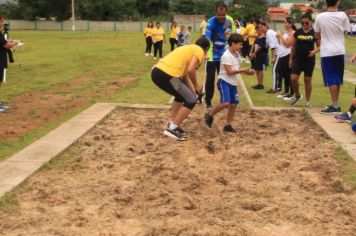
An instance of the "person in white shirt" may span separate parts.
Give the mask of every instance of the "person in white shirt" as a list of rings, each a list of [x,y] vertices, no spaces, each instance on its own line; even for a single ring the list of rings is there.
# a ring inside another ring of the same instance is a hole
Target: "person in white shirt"
[[[343,11],[338,11],[338,7],[340,3],[340,0],[326,0],[327,7],[327,11],[319,14],[316,17],[314,26],[314,30],[316,34],[316,38],[321,40],[320,52],[321,58],[321,64],[325,86],[329,88],[332,103],[320,112],[326,114],[340,113],[341,109],[339,103],[340,88],[343,83],[344,70],[345,64],[344,60],[345,50],[345,33],[351,26],[347,16]]]
[[[206,123],[209,128],[211,128],[214,119],[214,115],[226,108],[228,108],[227,116],[227,120],[225,125],[222,131],[229,132],[237,132],[231,125],[236,107],[239,102],[237,87],[237,81],[236,74],[240,74],[242,73],[250,75],[254,75],[254,70],[247,68],[240,68],[241,58],[240,52],[243,47],[243,36],[238,34],[231,34],[228,40],[229,47],[224,53],[221,59],[219,77],[218,83],[217,83],[220,94],[221,99],[220,100],[221,103],[206,113],[204,118]]]

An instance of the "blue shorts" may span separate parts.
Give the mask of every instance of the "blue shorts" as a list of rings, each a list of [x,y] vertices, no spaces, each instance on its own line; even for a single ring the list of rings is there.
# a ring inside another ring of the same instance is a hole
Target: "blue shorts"
[[[341,85],[343,84],[344,70],[345,64],[344,59],[344,55],[337,55],[339,56],[323,57],[321,59],[321,64],[324,82],[324,86],[329,87],[335,85]]]
[[[352,130],[356,133],[356,122],[351,125]]]
[[[220,94],[220,103],[226,103],[235,104],[239,104],[239,100],[237,97],[238,93],[237,86],[229,84],[229,83],[221,79],[219,79],[217,84]]]

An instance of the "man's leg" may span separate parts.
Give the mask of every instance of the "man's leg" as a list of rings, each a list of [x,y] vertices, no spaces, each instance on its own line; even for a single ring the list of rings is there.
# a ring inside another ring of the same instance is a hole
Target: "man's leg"
[[[207,64],[206,68],[206,72],[205,91],[205,101],[207,109],[212,107],[211,99],[212,100],[214,94],[215,80],[215,66],[214,62],[208,61]]]

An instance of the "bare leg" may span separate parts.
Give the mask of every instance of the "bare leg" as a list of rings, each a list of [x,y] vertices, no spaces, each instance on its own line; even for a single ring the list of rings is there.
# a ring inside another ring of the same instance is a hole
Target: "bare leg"
[[[231,123],[233,119],[234,115],[237,105],[238,104],[230,104],[228,110],[227,118],[227,122],[226,125],[231,125]]]
[[[291,76],[291,80],[295,95],[296,96],[300,97],[298,96],[300,96],[299,85],[299,75],[295,74],[292,74]]]
[[[218,105],[212,110],[211,110],[209,114],[212,116],[213,116],[222,110],[228,107],[229,107],[230,103],[222,103]]]
[[[306,101],[309,102],[310,100],[311,95],[312,91],[312,77],[305,77],[304,80],[305,85],[305,89]]]
[[[171,105],[171,119],[173,122],[176,117],[179,110],[182,106],[182,103],[179,103],[175,101],[173,101]]]
[[[178,126],[180,126],[180,125],[188,116],[192,110],[189,109],[183,106],[178,110],[178,112],[173,120],[173,123]]]
[[[263,71],[256,71],[257,81],[259,85],[263,85],[263,81],[264,77]]]
[[[331,98],[333,103],[337,103],[339,99],[340,86],[338,85],[333,85],[329,87],[329,90]]]

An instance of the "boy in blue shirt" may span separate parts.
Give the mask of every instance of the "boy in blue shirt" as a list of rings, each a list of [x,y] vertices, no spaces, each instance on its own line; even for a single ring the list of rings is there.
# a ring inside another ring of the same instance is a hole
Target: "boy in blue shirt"
[[[227,120],[225,125],[222,131],[231,132],[237,132],[231,125],[236,108],[239,103],[236,74],[245,74],[250,75],[254,74],[254,70],[249,68],[240,68],[241,58],[240,52],[243,47],[243,36],[236,34],[231,34],[228,40],[229,47],[224,53],[221,59],[219,77],[218,83],[218,87],[220,94],[221,99],[220,100],[221,103],[211,110],[209,110],[205,115],[205,122],[208,127],[211,128],[215,114],[228,107]]]

